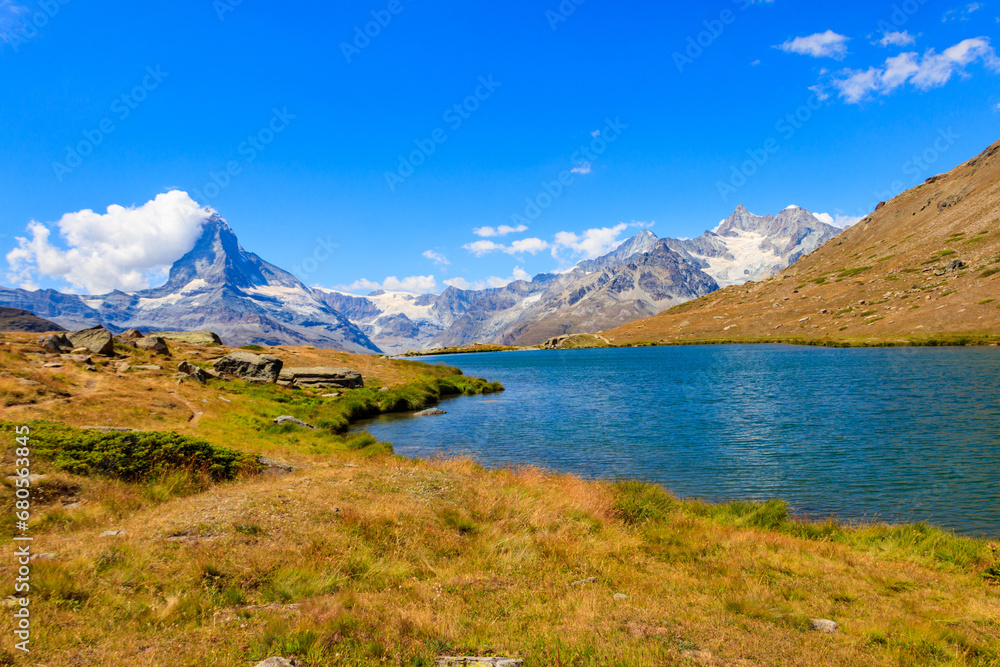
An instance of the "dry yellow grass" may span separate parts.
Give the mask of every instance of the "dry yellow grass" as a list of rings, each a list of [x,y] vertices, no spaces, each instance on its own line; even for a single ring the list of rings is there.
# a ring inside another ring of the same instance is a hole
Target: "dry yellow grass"
[[[54,419],[81,424],[112,418],[116,425],[150,424],[205,438],[213,443],[269,453],[298,467],[284,477],[259,476],[216,485],[180,474],[139,484],[56,473],[37,460],[36,472],[49,472],[33,515],[34,550],[55,555],[32,563],[32,612],[37,632],[32,653],[17,665],[250,665],[271,655],[296,656],[308,665],[430,664],[441,653],[513,655],[531,665],[1000,665],[1000,589],[986,573],[1000,570],[1000,553],[981,541],[958,538],[924,527],[847,527],[790,523],[779,504],[717,506],[677,501],[651,486],[594,482],[534,469],[488,471],[468,460],[413,461],[381,452],[351,451],[339,435],[261,427],[274,410],[298,407],[280,400],[302,392],[278,389],[243,394],[225,383],[175,385],[168,372],[120,379],[112,370],[39,369],[24,338],[7,336],[3,368],[14,376],[61,371],[51,386],[70,395],[0,408],[3,420]],[[366,368],[386,384],[407,382],[442,371],[411,363],[345,356],[337,363]],[[812,631],[809,618],[831,618],[842,626],[836,635]],[[9,596],[17,563],[0,557],[0,580]],[[329,362],[328,352],[296,349],[307,363]],[[3,537],[12,535],[10,494],[3,505]],[[115,412],[115,406],[155,409],[156,415]],[[0,665],[15,658],[10,641],[0,649]],[[0,632],[11,638],[12,618],[3,613]],[[12,451],[5,446],[1,465],[13,469]],[[126,531],[115,537],[98,537],[106,530]],[[161,400],[175,407],[148,408]]]

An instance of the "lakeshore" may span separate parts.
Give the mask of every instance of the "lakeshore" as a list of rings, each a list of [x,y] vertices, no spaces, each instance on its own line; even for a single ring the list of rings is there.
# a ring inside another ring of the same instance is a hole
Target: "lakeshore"
[[[999,655],[1000,557],[994,544],[922,525],[848,525],[796,520],[782,501],[711,503],[679,500],[656,485],[583,479],[527,466],[490,470],[466,458],[407,459],[370,436],[337,433],[337,402],[304,390],[215,381],[174,383],[168,372],[46,369],[31,363],[31,344],[7,337],[2,359],[11,376],[33,380],[34,395],[2,409],[9,424],[39,420],[79,427],[95,423],[167,431],[282,464],[259,473],[214,480],[181,469],[137,479],[62,471],[54,459],[36,461],[37,472],[45,475],[32,525],[36,549],[34,614],[47,620],[35,649],[47,665],[128,663],[141,666],[204,661],[236,666],[272,655],[294,656],[306,664],[431,664],[439,654],[512,655],[528,664],[909,664],[930,660],[987,664]],[[298,362],[353,365],[398,397],[417,398],[430,380],[454,376],[449,368],[299,348],[267,350]],[[326,427],[313,430],[266,424],[281,413]],[[174,357],[219,356],[223,351],[176,343]],[[813,629],[815,619],[837,622],[832,635]]]

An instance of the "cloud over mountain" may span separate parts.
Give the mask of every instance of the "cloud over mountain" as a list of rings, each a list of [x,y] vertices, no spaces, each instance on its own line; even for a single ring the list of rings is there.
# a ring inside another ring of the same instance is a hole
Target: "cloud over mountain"
[[[28,236],[17,238],[18,246],[5,255],[9,265],[8,279],[26,288],[34,288],[36,277],[63,279],[76,290],[92,294],[106,293],[116,289],[131,291],[149,288],[153,279],[163,279],[170,265],[193,248],[211,212],[203,209],[184,192],[176,190],[161,194],[139,207],[109,206],[104,214],[87,209],[63,215],[55,224],[63,243],[56,245],[52,238],[53,228],[33,220],[27,226]]]

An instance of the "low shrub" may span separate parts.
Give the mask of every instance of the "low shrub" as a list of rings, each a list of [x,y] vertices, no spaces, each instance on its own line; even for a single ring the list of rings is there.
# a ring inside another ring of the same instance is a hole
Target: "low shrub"
[[[217,481],[232,479],[240,474],[260,471],[260,465],[252,455],[226,448],[214,446],[206,441],[172,433],[135,431],[107,433],[95,430],[78,429],[54,423],[36,421],[29,424],[31,429],[30,440],[34,456],[50,461],[57,470],[79,475],[97,475],[115,478],[130,482],[146,481],[165,477],[176,471],[205,474]],[[12,423],[2,422],[2,431],[12,431],[14,427]]]

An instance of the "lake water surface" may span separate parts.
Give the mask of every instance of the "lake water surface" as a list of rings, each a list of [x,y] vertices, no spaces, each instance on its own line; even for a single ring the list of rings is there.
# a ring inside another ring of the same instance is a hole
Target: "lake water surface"
[[[598,478],[635,478],[658,482],[679,496],[717,500],[782,498],[797,512],[810,516],[914,522],[923,520],[967,534],[1000,537],[1000,349],[991,348],[839,349],[783,346],[736,345],[514,352],[447,356],[428,361],[456,366],[469,374],[504,383],[506,393],[444,400],[445,416],[418,418],[390,415],[360,425],[405,455],[469,454],[488,466],[528,464]]]

